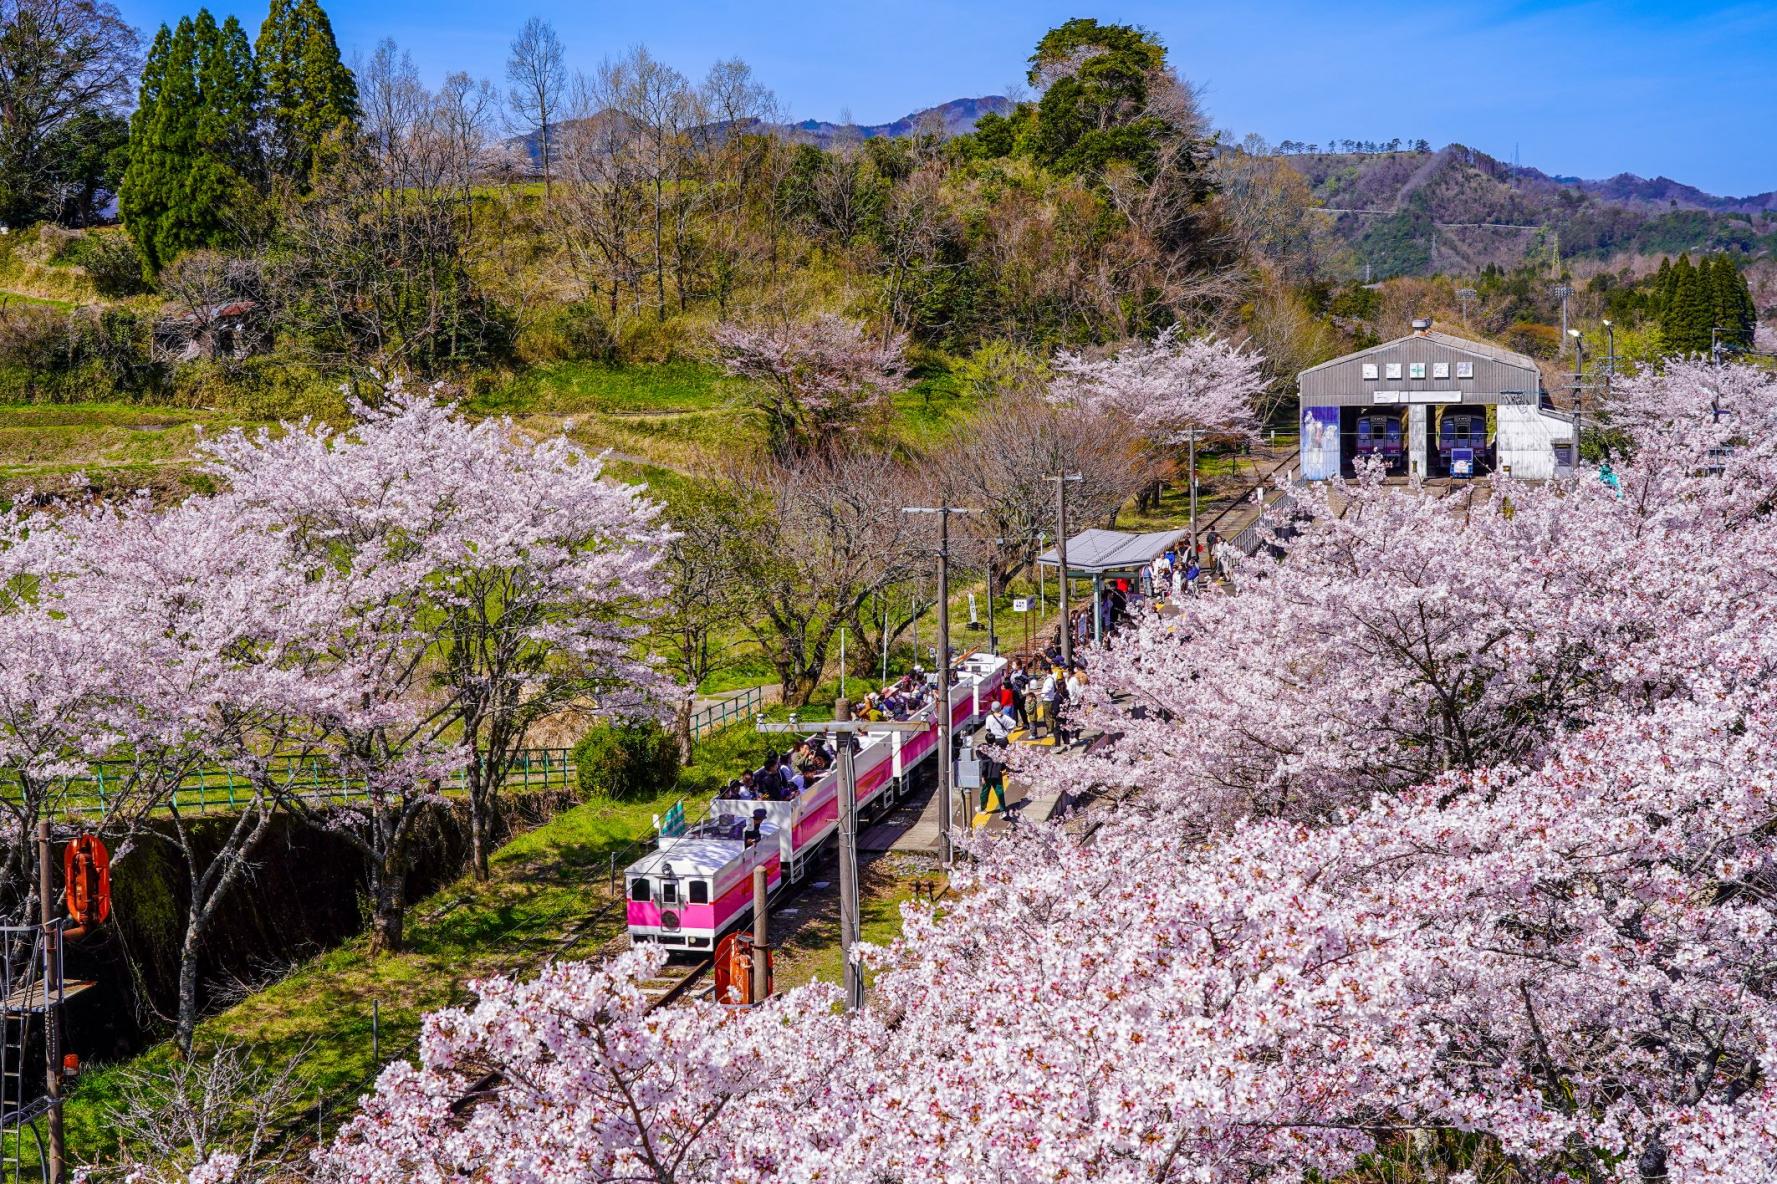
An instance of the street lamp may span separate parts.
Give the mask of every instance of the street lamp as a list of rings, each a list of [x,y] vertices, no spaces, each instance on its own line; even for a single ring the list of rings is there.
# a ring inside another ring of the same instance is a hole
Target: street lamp
[[[1550,292],[1561,301],[1561,327],[1564,335],[1577,336],[1568,326],[1568,302],[1574,291],[1570,284],[1562,283],[1555,285]]]
[[[1573,428],[1573,446],[1574,468],[1577,474],[1581,463],[1580,446],[1583,414],[1582,401],[1583,359],[1583,339],[1579,329],[1568,329],[1568,335],[1573,339],[1574,357],[1574,366],[1573,401],[1574,405]]]

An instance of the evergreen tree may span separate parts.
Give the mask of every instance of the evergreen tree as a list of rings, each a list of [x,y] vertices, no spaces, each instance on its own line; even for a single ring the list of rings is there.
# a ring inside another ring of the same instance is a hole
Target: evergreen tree
[[[1704,269],[1693,266],[1686,254],[1681,256],[1673,269],[1672,294],[1661,320],[1662,345],[1669,354],[1686,355],[1706,352],[1710,349],[1714,309],[1709,277]]]
[[[1736,348],[1751,348],[1756,325],[1756,313],[1747,284],[1740,270],[1729,256],[1720,253],[1709,260],[1710,291],[1714,326],[1720,327],[1722,344]]]
[[[258,84],[244,34],[233,17],[220,28],[206,9],[195,18],[182,18],[174,31],[160,28],[142,75],[138,107],[131,120],[129,158],[120,193],[120,211],[141,253],[146,272],[152,275],[186,250],[223,245],[234,237],[237,219],[256,205],[251,180],[254,172]]]
[[[258,182],[262,175],[259,128],[262,97],[260,77],[249,42],[239,21],[232,14],[218,30],[207,12],[201,12],[197,21],[199,44],[199,86],[202,102],[199,126],[200,143],[207,154],[231,163],[237,176],[250,182]]]
[[[330,139],[347,136],[360,115],[356,83],[350,70],[343,64],[329,19],[316,0],[274,0],[258,37],[256,51],[266,94],[271,169],[306,191],[319,154]]]
[[[1652,282],[1650,300],[1652,314],[1656,318],[1662,318],[1670,302],[1674,280],[1673,268],[1669,257],[1663,256]]]

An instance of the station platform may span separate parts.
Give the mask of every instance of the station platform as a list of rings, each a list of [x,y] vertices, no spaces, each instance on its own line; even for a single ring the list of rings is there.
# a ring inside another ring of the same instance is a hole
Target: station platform
[[[935,788],[931,788],[902,802],[884,818],[860,833],[858,842],[860,853],[890,852],[934,856],[941,854],[940,806]],[[1058,788],[1034,792],[1015,778],[1009,778],[1007,785],[1008,809],[1006,813],[974,814],[974,827],[990,831],[1004,829],[1015,820],[1025,822],[1047,821],[1057,811],[1063,794]],[[961,798],[962,794],[979,795],[977,790],[957,790],[956,826],[967,825]]]

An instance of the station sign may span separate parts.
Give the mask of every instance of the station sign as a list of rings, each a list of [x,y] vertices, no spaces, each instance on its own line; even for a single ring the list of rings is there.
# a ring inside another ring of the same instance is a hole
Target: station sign
[[[1378,390],[1371,393],[1375,404],[1419,403],[1460,403],[1462,399],[1462,391],[1440,390]]]
[[[1030,605],[1030,598],[1026,597],[1017,597],[1012,600],[1012,611],[1020,613],[1029,611]]]

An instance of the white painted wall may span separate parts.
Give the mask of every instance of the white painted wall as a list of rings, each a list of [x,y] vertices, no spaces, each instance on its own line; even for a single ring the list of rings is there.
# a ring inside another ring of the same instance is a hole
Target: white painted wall
[[[1573,425],[1565,418],[1549,414],[1534,406],[1501,405],[1497,407],[1496,462],[1502,469],[1509,465],[1512,477],[1544,481],[1555,477],[1555,444],[1571,442]]]

